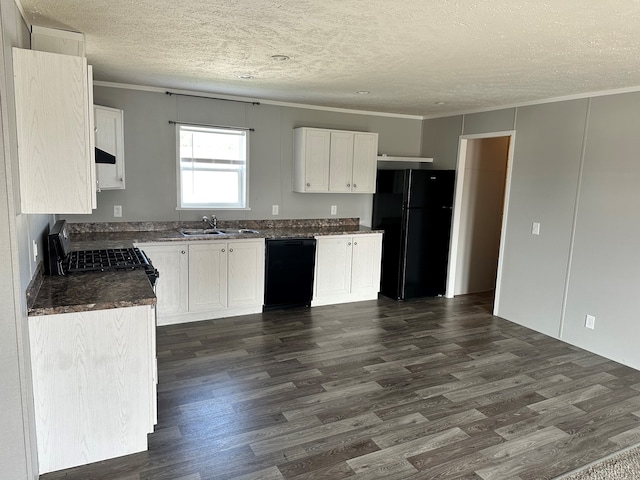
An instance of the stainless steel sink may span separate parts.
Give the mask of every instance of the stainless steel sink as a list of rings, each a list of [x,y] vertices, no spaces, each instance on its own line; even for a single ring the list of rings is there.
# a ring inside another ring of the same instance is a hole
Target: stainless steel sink
[[[180,228],[176,230],[184,236],[207,236],[224,234],[225,233],[218,229],[196,229]]]
[[[258,234],[259,231],[251,229],[232,229],[234,228],[217,229],[178,228],[177,231],[184,236],[188,237],[195,236],[204,236],[227,235],[250,234]]]
[[[228,234],[259,234],[259,231],[251,229],[242,229],[244,228],[236,229],[226,228],[219,230],[223,233]]]

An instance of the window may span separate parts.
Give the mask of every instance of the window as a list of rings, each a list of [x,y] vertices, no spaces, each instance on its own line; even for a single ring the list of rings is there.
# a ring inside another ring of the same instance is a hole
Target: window
[[[247,208],[247,196],[248,134],[246,130],[184,125],[178,125],[178,169],[179,177],[178,184],[179,208],[188,209],[220,208],[239,209]]]

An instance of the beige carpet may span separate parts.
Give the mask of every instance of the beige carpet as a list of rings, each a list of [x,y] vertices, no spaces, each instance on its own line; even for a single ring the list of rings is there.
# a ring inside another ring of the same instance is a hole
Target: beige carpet
[[[563,476],[557,478],[557,480],[633,480],[640,479],[640,446],[636,445],[627,449],[621,453],[617,453],[605,459]]]

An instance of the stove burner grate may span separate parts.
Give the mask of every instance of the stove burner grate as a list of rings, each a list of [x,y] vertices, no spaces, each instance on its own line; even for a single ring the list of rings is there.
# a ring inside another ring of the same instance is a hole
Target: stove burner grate
[[[68,254],[67,267],[67,272],[89,272],[102,271],[125,270],[141,268],[146,268],[151,264],[142,251],[137,248],[122,248],[118,249],[112,249],[73,251]]]

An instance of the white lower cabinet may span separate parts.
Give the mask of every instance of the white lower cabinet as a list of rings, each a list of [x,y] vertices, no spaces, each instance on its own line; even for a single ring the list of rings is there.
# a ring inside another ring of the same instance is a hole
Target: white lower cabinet
[[[382,241],[382,233],[371,233],[373,234],[341,235],[316,237],[317,242],[316,253],[316,268],[314,282],[314,291],[312,306],[376,299],[380,288]]]
[[[40,474],[147,450],[147,434],[153,431],[156,420],[156,380],[155,323],[153,306],[144,306],[28,317],[39,471]]]
[[[201,243],[189,245],[189,267],[188,271],[189,283],[188,301],[189,307],[189,312],[203,312],[220,310],[227,308],[227,284],[228,242],[223,242],[217,243]]]
[[[238,308],[259,306],[261,311],[264,300],[265,257],[264,248],[264,240],[258,241],[236,241],[229,244],[227,279],[227,294],[228,308]]]
[[[176,244],[143,244],[137,245],[146,253],[160,273],[156,291],[158,302],[158,325],[164,325],[261,312],[264,299],[264,239],[240,239],[221,241],[198,241]]]
[[[158,325],[163,325],[162,320],[168,316],[180,315],[188,313],[188,286],[189,264],[188,245],[184,243],[165,243],[158,245],[139,245],[151,260],[154,266],[160,273],[156,286]]]

